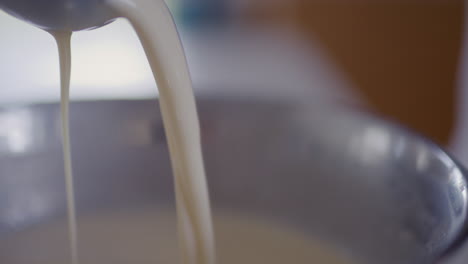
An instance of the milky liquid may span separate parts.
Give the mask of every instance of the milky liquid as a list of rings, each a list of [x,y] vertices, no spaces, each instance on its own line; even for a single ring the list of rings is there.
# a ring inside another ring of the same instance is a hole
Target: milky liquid
[[[172,264],[178,263],[179,253],[177,249],[177,228],[175,212],[151,207],[146,208],[105,211],[80,216],[80,262],[88,264]],[[217,246],[217,261],[221,264],[351,264],[348,260],[321,241],[316,241],[298,231],[265,219],[228,211],[222,212],[218,211],[213,215]],[[67,229],[67,221],[58,221],[34,227],[0,241],[0,258],[3,264],[63,264],[68,263],[69,257],[62,249],[66,248],[66,239],[63,234]]]
[[[63,154],[65,176],[68,223],[68,235],[69,239],[71,264],[79,264],[78,255],[78,238],[77,231],[75,201],[74,196],[73,177],[71,157],[70,135],[69,128],[69,97],[71,68],[71,49],[70,45],[72,32],[68,31],[62,32],[50,32],[56,40],[59,52],[60,68],[61,100],[61,123]]]
[[[159,88],[160,104],[169,147],[175,182],[176,201],[182,263],[187,264],[215,264],[215,248],[210,206],[201,148],[199,123],[192,85],[185,57],[175,25],[168,9],[163,0],[146,0],[120,1],[116,0],[109,3],[117,13],[129,19],[136,31],[144,48],[155,78]],[[70,44],[71,32],[51,32],[57,41],[60,55],[62,128],[63,147],[69,226],[69,234],[72,264],[79,264],[78,257],[78,243],[71,159],[68,118],[70,72],[71,67]]]
[[[215,248],[209,197],[202,154],[199,122],[193,89],[184,52],[171,14],[163,0],[113,0],[108,3],[117,14],[127,18],[135,29],[144,49],[159,89],[160,105],[170,153],[175,186],[175,191],[181,254],[183,264],[215,264]]]

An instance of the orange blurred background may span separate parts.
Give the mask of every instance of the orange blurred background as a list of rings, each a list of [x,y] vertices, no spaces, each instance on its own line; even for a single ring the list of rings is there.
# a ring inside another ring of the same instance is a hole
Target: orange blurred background
[[[253,23],[278,24],[291,24],[300,29],[305,35],[320,41],[332,57],[358,89],[361,94],[377,112],[389,118],[400,122],[442,144],[448,143],[455,120],[455,105],[456,77],[460,50],[463,15],[463,1],[381,1],[373,0],[351,1],[326,1],[290,0],[287,5],[272,5],[265,9],[265,1],[257,0],[249,4],[248,20]]]

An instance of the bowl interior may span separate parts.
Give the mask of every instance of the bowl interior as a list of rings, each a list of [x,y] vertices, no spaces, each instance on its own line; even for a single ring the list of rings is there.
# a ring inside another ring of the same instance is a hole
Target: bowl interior
[[[455,243],[465,229],[467,204],[465,172],[455,161],[437,146],[399,127],[355,110],[317,106],[313,107],[268,101],[255,101],[215,98],[200,98],[199,105],[206,167],[214,211],[233,211],[252,216],[270,219],[335,246],[365,263],[430,263]],[[71,107],[72,147],[78,209],[81,215],[93,211],[140,207],[145,205],[160,206],[174,210],[173,185],[163,126],[157,104],[153,101],[75,102]],[[5,109],[0,114],[0,122],[5,128],[0,137],[0,245],[32,226],[38,226],[64,216],[65,202],[63,171],[60,142],[59,107],[52,104]]]

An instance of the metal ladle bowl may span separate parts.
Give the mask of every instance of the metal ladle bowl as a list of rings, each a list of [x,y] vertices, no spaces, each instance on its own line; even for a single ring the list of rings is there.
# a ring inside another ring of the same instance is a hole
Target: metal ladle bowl
[[[466,171],[439,147],[404,129],[355,110],[319,106],[309,107],[277,101],[245,100],[202,97],[199,101],[205,158],[214,210],[229,209],[265,217],[289,225],[346,250],[362,263],[399,264],[423,264],[434,263],[443,257],[455,252],[464,241],[467,222]],[[168,155],[163,127],[155,101],[108,101],[104,102],[84,102],[72,104],[71,116],[73,156],[78,208],[80,213],[105,208],[126,208],[149,202],[165,206],[173,206],[173,188]],[[5,253],[2,249],[9,239],[34,226],[40,226],[65,214],[65,201],[63,172],[60,142],[59,109],[58,105],[39,105],[0,111],[0,124],[3,128],[0,137],[0,263]],[[24,248],[10,249],[9,254],[36,254]]]
[[[14,16],[46,30],[66,30],[75,31],[94,28],[102,26],[114,20],[116,16],[106,4],[106,0],[0,0],[0,8]]]

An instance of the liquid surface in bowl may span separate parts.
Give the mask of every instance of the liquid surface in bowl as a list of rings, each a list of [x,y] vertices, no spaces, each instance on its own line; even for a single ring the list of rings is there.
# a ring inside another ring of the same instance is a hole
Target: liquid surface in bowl
[[[176,229],[177,229],[175,212],[150,208],[108,212],[102,212],[79,217],[80,245],[80,259],[83,263],[94,264],[113,263],[120,264],[137,263],[142,264],[169,263],[178,263],[178,258]],[[309,264],[313,263],[322,264],[351,264],[350,260],[342,256],[339,252],[300,233],[281,225],[247,215],[229,212],[214,213],[214,222],[217,244],[218,264],[258,264],[262,263],[275,264]],[[66,249],[67,235],[66,236],[67,224],[65,220],[38,226],[14,235],[0,242],[0,255],[3,263],[18,264],[68,263],[69,259]]]

